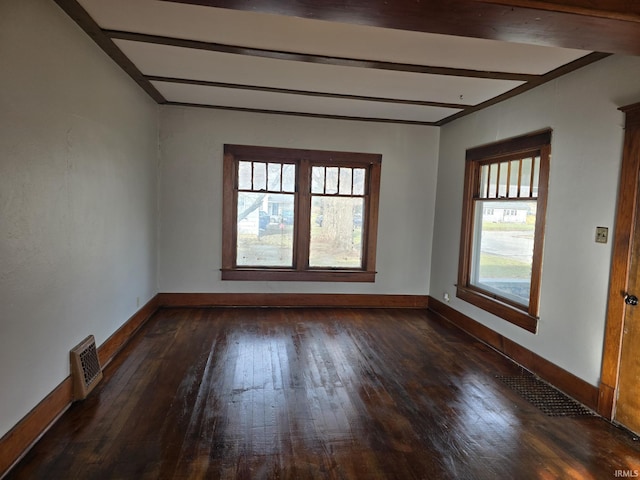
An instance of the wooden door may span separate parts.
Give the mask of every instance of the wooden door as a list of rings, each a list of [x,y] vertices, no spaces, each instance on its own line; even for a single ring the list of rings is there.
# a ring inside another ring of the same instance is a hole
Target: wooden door
[[[633,232],[631,240],[631,252],[627,288],[623,298],[625,303],[619,371],[618,392],[615,414],[615,420],[636,432],[640,433],[640,306],[637,301],[640,296],[640,195],[636,195]],[[624,154],[640,159],[640,124],[627,124]],[[636,184],[636,193],[640,187],[640,184]]]
[[[640,103],[622,109],[626,114],[624,147],[618,201],[609,298],[605,343],[598,410],[601,414],[618,422],[636,433],[640,433],[640,302],[640,211]]]

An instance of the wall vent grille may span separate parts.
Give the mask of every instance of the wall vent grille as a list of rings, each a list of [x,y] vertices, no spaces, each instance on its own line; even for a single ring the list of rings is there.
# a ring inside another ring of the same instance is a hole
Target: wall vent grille
[[[71,351],[71,366],[74,389],[74,400],[80,400],[86,398],[103,376],[97,353],[94,336],[90,335],[75,347]]]

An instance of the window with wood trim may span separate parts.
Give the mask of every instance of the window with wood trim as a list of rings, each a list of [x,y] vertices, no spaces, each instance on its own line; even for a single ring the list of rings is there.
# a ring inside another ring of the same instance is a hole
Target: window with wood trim
[[[494,314],[531,332],[537,331],[545,220],[551,141],[551,130],[546,130],[467,150],[460,255],[457,291],[458,297]]]
[[[381,155],[360,153],[292,149],[252,146],[224,145],[222,280],[257,280],[342,281],[375,282],[375,263]]]

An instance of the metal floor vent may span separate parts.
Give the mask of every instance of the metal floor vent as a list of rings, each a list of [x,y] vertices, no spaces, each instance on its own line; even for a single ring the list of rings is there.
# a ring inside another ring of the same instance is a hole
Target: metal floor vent
[[[497,376],[497,378],[548,416],[594,416],[595,414],[590,410],[543,381],[531,375],[518,375],[516,376]]]
[[[74,390],[74,400],[80,400],[86,398],[103,376],[102,370],[100,366],[96,348],[94,336],[90,335],[79,344],[71,350],[71,366]]]

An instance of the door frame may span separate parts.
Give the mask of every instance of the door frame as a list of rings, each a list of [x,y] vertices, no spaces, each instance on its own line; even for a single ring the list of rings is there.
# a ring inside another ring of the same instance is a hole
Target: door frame
[[[612,259],[610,277],[603,357],[598,402],[598,414],[613,421],[615,414],[625,313],[627,305],[623,301],[628,285],[634,227],[638,214],[638,188],[640,177],[640,156],[631,155],[631,147],[634,141],[640,143],[640,102],[619,109],[625,113],[625,134],[617,204]]]

